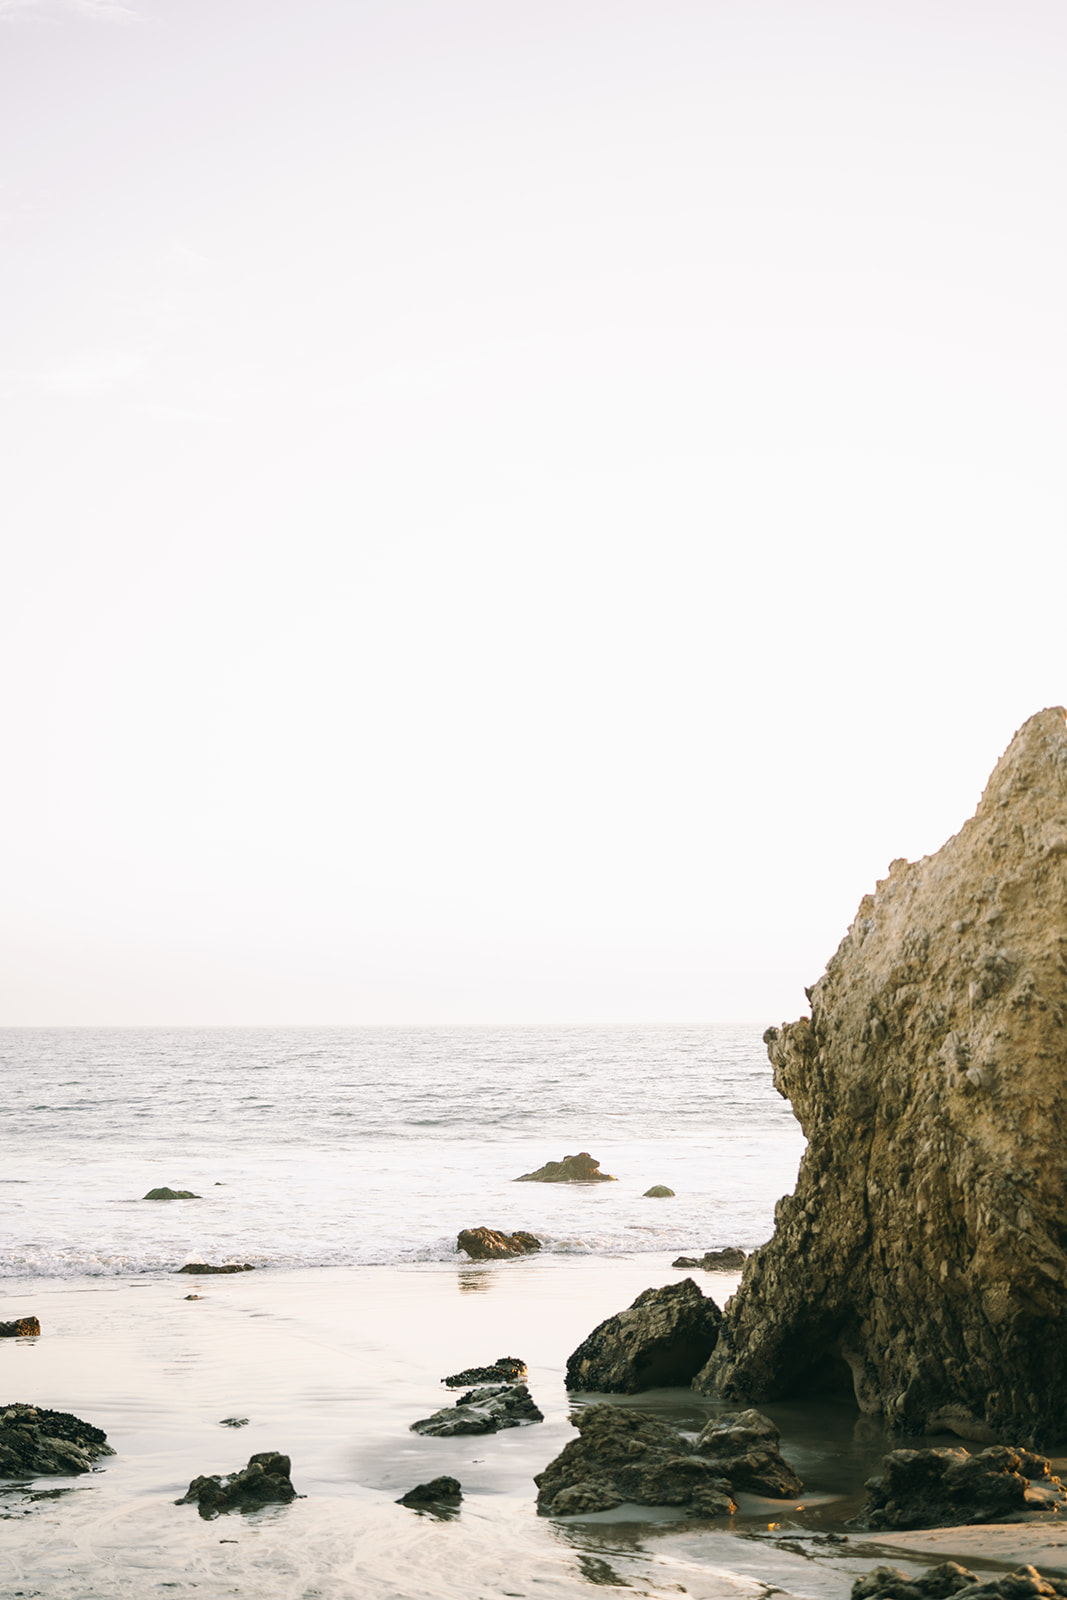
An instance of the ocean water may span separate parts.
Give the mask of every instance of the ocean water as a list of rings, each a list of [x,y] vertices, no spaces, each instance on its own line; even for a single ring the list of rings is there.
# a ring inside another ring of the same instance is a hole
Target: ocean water
[[[456,1233],[463,1227],[523,1228],[536,1234],[547,1252],[586,1255],[697,1251],[729,1244],[751,1249],[771,1234],[774,1200],[792,1188],[804,1140],[788,1106],[775,1092],[757,1028],[597,1028],[0,1031],[0,1062],[5,1104],[0,1141],[0,1276],[14,1278],[126,1275],[173,1270],[188,1260],[251,1261],[258,1268],[383,1265],[454,1260]],[[514,1184],[517,1175],[581,1149],[590,1151],[619,1182],[584,1186]],[[197,1201],[150,1203],[141,1197],[160,1185],[195,1191]],[[676,1190],[671,1201],[642,1198],[653,1183]]]

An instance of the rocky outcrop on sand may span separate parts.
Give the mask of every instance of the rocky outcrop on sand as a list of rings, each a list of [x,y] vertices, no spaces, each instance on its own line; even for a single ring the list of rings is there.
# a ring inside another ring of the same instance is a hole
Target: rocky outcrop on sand
[[[606,1393],[633,1393],[655,1387],[688,1385],[708,1360],[716,1342],[723,1315],[714,1301],[706,1297],[691,1278],[677,1283],[643,1291],[627,1309],[599,1324],[568,1360],[565,1381],[567,1389]]]
[[[536,1405],[524,1384],[477,1387],[462,1395],[456,1403],[412,1424],[410,1430],[426,1436],[441,1437],[492,1433],[504,1429],[543,1421],[543,1414]]]
[[[681,1256],[672,1263],[675,1268],[688,1269],[699,1269],[707,1271],[736,1271],[742,1268],[747,1257],[745,1251],[736,1247],[728,1247],[718,1250],[709,1250],[700,1258]]]
[[[462,1500],[462,1491],[460,1482],[452,1476],[440,1476],[426,1483],[416,1485],[394,1502],[419,1511],[427,1511],[439,1515],[455,1512]]]
[[[440,1380],[448,1387],[463,1387],[479,1384],[506,1382],[510,1383],[525,1381],[528,1375],[526,1363],[520,1358],[504,1357],[497,1359],[492,1365],[468,1368]]]
[[[11,1478],[80,1474],[91,1470],[93,1462],[100,1457],[114,1454],[103,1431],[72,1415],[19,1403],[0,1408],[0,1477]]]
[[[675,1197],[675,1191],[667,1186],[663,1185],[653,1185],[650,1189],[644,1192],[642,1197],[649,1198],[660,1198]]]
[[[39,1320],[36,1316],[24,1316],[10,1321],[0,1322],[0,1337],[38,1337],[41,1332]]]
[[[1051,1475],[1049,1459],[1027,1451],[994,1445],[974,1455],[961,1448],[902,1449],[891,1452],[883,1460],[883,1472],[867,1481],[868,1501],[848,1526],[866,1530],[904,1530],[1002,1521],[1032,1510],[1061,1511],[1067,1509],[1067,1494],[1061,1481]]]
[[[850,1600],[947,1600],[951,1596],[959,1596],[966,1600],[1048,1600],[1055,1596],[1067,1596],[1067,1577],[1046,1577],[1031,1565],[1024,1566],[1009,1574],[982,1579],[959,1564],[949,1561],[928,1569],[921,1574],[909,1575],[897,1567],[879,1566],[853,1584]]]
[[[174,1504],[198,1503],[201,1517],[210,1518],[222,1512],[235,1511],[248,1512],[267,1504],[291,1502],[298,1496],[290,1478],[291,1462],[287,1455],[270,1451],[253,1454],[246,1467],[229,1476],[215,1475],[197,1477],[190,1484],[187,1493]]]
[[[204,1263],[187,1263],[178,1269],[178,1273],[201,1275],[228,1275],[255,1270],[253,1264],[247,1263],[242,1264],[230,1263],[222,1265],[212,1265]]]
[[[150,1190],[143,1198],[147,1200],[158,1201],[181,1200],[201,1197],[190,1191],[172,1189],[165,1186]]]
[[[580,1432],[534,1481],[538,1488],[538,1510],[557,1516],[586,1514],[609,1509],[624,1502],[658,1506],[685,1506],[702,1516],[730,1515],[736,1508],[734,1492],[743,1488],[762,1495],[792,1498],[801,1491],[801,1482],[777,1452],[777,1429],[755,1411],[713,1420],[694,1441],[648,1413],[605,1403],[585,1407],[570,1419]]]
[[[1035,715],[1019,730],[989,781],[974,817],[932,857],[892,862],[810,994],[811,1016],[766,1034],[777,1089],[790,1100],[809,1141],[794,1194],[778,1202],[774,1239],[751,1257],[698,1390],[753,1401],[848,1386],[863,1410],[911,1433],[950,1431],[980,1441],[1038,1443],[1067,1434],[1067,832],[1067,732],[1059,706]]]
[[[600,1171],[600,1163],[587,1152],[581,1152],[577,1155],[566,1156],[560,1161],[550,1161],[536,1171],[522,1175],[515,1182],[581,1182],[618,1181],[613,1176]]]
[[[476,1260],[499,1259],[536,1252],[541,1249],[540,1241],[528,1232],[520,1231],[510,1234],[504,1234],[485,1227],[461,1230],[457,1238],[457,1250],[465,1252],[470,1258]]]

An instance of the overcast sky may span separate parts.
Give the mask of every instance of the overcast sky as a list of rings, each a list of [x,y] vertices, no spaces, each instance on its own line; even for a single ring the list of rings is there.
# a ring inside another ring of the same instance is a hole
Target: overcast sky
[[[3,361],[0,1023],[776,1022],[796,1016],[864,895],[894,857],[932,852],[971,814],[993,763],[1027,715],[1064,699],[1067,9],[1056,0],[277,0],[0,0],[0,309]]]

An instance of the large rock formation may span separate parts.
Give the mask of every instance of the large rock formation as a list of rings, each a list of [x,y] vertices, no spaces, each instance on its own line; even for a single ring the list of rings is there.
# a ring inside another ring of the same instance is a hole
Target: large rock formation
[[[607,1393],[633,1393],[659,1386],[687,1386],[705,1364],[715,1345],[723,1315],[714,1301],[703,1293],[690,1277],[676,1283],[643,1291],[627,1309],[601,1322],[567,1360],[566,1389]]]
[[[795,1193],[779,1202],[774,1239],[751,1257],[697,1389],[755,1402],[848,1383],[862,1409],[910,1432],[953,1430],[964,1437],[1030,1445],[1067,1435],[1067,740],[1064,709],[1036,714],[1017,733],[986,787],[975,816],[932,857],[891,863],[810,995],[812,1016],[766,1034],[777,1089],[790,1100],[809,1141]]]
[[[1067,1506],[1067,1495],[1060,1479],[1051,1475],[1049,1459],[1044,1456],[994,1445],[974,1455],[963,1449],[894,1450],[884,1457],[882,1474],[867,1480],[868,1501],[848,1526],[865,1530],[902,1530],[1006,1521],[1028,1511],[1062,1512]]]
[[[0,1406],[0,1478],[34,1477],[48,1475],[67,1475],[88,1472],[97,1458],[116,1453],[108,1444],[103,1431],[70,1414],[57,1412],[23,1403]]]

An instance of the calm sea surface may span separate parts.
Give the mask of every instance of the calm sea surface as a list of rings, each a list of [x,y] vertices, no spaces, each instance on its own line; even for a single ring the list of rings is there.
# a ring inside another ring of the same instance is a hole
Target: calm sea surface
[[[758,1244],[771,1233],[774,1200],[792,1188],[804,1141],[788,1106],[775,1092],[758,1029],[724,1028],[573,1029],[3,1030],[0,1036],[5,1111],[0,1129],[0,1276],[130,1275],[172,1269],[189,1259],[250,1261],[260,1267],[346,1266],[448,1260],[459,1228],[480,1225],[533,1231],[549,1252],[611,1254]],[[594,1186],[514,1185],[520,1173],[579,1150],[589,1150],[620,1182]],[[150,1203],[140,1197],[158,1185],[194,1190],[198,1201]],[[645,1199],[643,1191],[660,1182],[677,1191],[673,1200]]]

